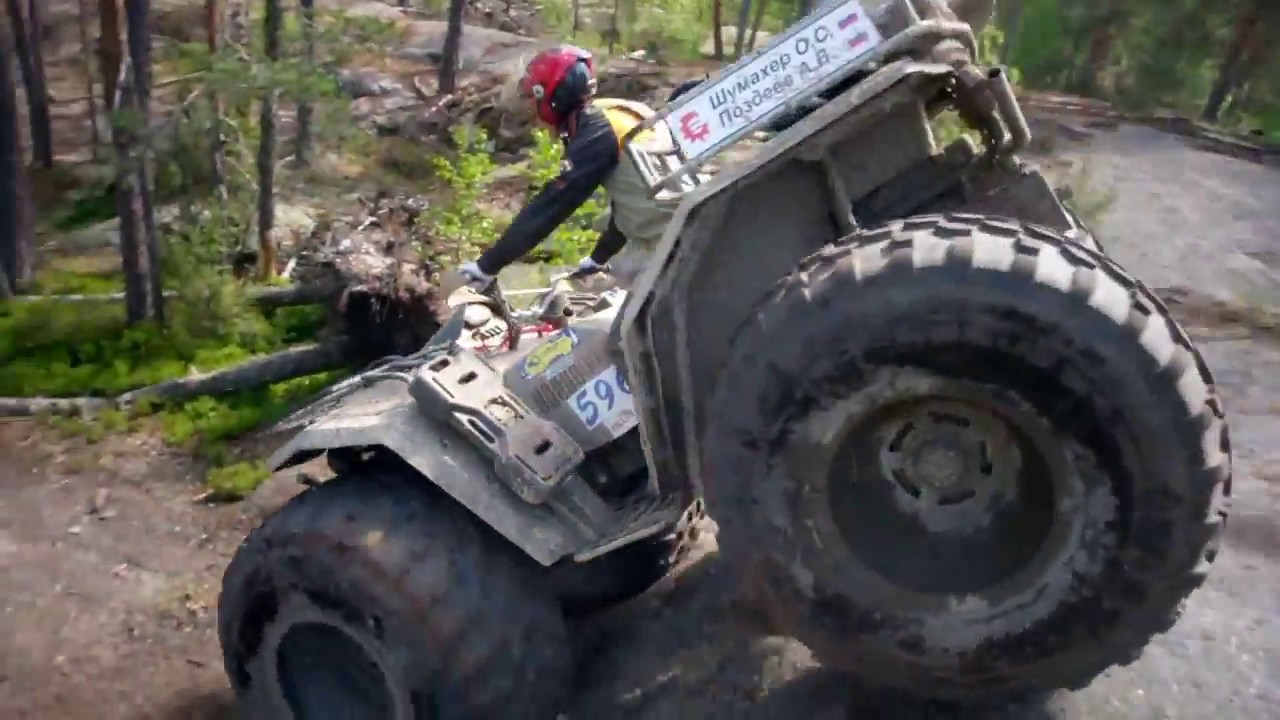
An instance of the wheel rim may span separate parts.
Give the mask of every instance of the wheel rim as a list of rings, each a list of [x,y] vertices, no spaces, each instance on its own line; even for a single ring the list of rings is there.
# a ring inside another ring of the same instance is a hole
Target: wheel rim
[[[945,392],[887,403],[853,421],[830,458],[827,499],[834,526],[847,545],[852,560],[895,589],[895,605],[936,607],[941,598],[971,595],[1008,596],[1036,582],[1052,555],[1052,548],[1069,532],[1055,509],[1068,491],[1048,433],[1025,433],[1021,428],[1045,424],[1028,410],[983,398],[981,393],[958,388],[956,393]]]
[[[392,718],[395,705],[385,669],[350,632],[336,625],[318,622],[303,622],[291,626],[279,641],[276,658],[278,678],[284,697],[296,720],[310,720],[339,717]]]

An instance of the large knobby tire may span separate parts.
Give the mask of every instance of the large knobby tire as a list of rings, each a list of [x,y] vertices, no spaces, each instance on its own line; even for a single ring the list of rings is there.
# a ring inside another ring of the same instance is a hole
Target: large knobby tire
[[[253,718],[359,718],[363,719],[524,718],[539,720],[555,717],[566,694],[572,665],[566,629],[557,603],[547,593],[531,563],[443,495],[423,487],[424,479],[397,477],[396,471],[355,470],[299,495],[255,531],[240,548],[226,572],[219,607],[219,632],[226,668],[245,716]]]
[[[809,258],[763,298],[733,340],[734,353],[714,398],[704,457],[708,511],[720,525],[720,546],[777,627],[805,642],[826,665],[858,674],[874,684],[955,699],[1083,686],[1109,665],[1134,661],[1151,637],[1170,628],[1216,553],[1230,482],[1229,433],[1211,375],[1187,337],[1152,293],[1106,258],[1046,229],[969,215],[911,218],[854,236]]]
[[[1105,254],[1106,250],[1101,243],[1098,235],[1079,214],[1068,205],[1063,204],[1063,208],[1075,226],[1066,236],[1097,252]]]

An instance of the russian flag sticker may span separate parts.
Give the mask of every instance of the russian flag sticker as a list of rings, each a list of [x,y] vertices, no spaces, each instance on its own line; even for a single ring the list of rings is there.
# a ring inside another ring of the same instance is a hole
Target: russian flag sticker
[[[859,14],[855,12],[838,21],[838,28],[842,30],[857,22],[860,18]]]

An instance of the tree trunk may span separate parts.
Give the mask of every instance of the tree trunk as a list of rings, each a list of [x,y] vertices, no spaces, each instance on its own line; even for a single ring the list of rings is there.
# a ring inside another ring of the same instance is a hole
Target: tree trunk
[[[136,129],[141,126],[133,117],[137,109],[137,98],[132,85],[135,76],[130,73],[116,93],[117,103],[112,114],[114,120],[112,140],[116,160],[115,189],[116,212],[119,218],[119,239],[125,283],[125,301],[127,321],[131,324],[142,322],[153,316],[151,300],[151,268],[145,238],[144,202],[139,184],[141,155]]]
[[[260,255],[260,274],[263,279],[274,277],[276,261],[276,249],[271,235],[274,228],[274,159],[276,143],[275,111],[278,92],[273,86],[267,90],[262,100],[260,118],[260,142],[257,157],[257,168],[259,180],[258,211],[258,236]],[[279,0],[266,0],[264,19],[265,53],[269,63],[273,66],[279,60],[280,46],[280,34],[282,22]]]
[[[999,64],[1008,65],[1015,49],[1022,27],[1022,21],[1024,6],[1024,0],[1010,0],[1004,7],[1005,11],[1003,27],[1004,35],[999,54]]]
[[[104,94],[104,107],[109,111],[118,106],[118,89],[117,85],[124,54],[122,40],[121,23],[118,0],[99,0],[99,22],[100,32],[98,49],[99,67],[103,82]]]
[[[313,108],[310,99],[304,98],[298,103],[296,145],[294,157],[296,164],[300,167],[310,166],[311,156]],[[316,62],[315,17],[314,0],[300,0],[302,26],[304,46],[304,59],[308,70],[314,71]]]
[[[734,55],[735,59],[740,58],[743,54],[746,35],[749,26],[751,6],[752,4],[751,0],[742,0],[737,21],[734,48]]]
[[[137,139],[135,165],[138,197],[141,214],[141,229],[148,270],[147,276],[150,316],[160,323],[164,324],[163,271],[152,194],[150,164],[149,139],[144,135]],[[133,102],[137,128],[148,128],[152,81],[151,38],[149,23],[150,0],[125,0],[128,45],[131,68],[131,80],[134,93]]]
[[[712,14],[714,58],[718,61],[724,61],[724,52],[722,31],[723,17],[723,0],[713,0],[713,10]]]
[[[1121,7],[1124,0],[1107,0],[1093,18],[1093,23],[1088,35],[1088,47],[1084,64],[1080,69],[1076,82],[1077,88],[1086,95],[1095,96],[1102,90],[1103,76],[1111,62],[1116,40],[1127,17],[1127,11]]]
[[[290,348],[262,357],[254,358],[224,369],[162,382],[125,393],[115,398],[118,404],[127,407],[143,399],[162,402],[178,402],[201,396],[219,396],[339,368],[347,364],[349,347],[344,338]]]
[[[52,168],[53,162],[50,109],[45,79],[40,33],[40,0],[31,0],[28,6],[29,15],[24,15],[21,0],[6,0],[7,12],[11,22],[13,41],[20,65],[28,106],[28,118],[34,163],[45,168]]]
[[[246,6],[246,0],[229,0],[228,13],[227,34],[228,40],[231,44],[239,46],[247,50],[250,42],[250,32],[247,24],[248,12]]]
[[[767,6],[767,0],[756,0],[756,5],[747,46],[748,52],[755,50],[757,38]]]
[[[54,157],[52,142],[52,129],[50,107],[43,52],[43,3],[48,0],[29,0],[28,6],[29,30],[31,45],[33,72],[33,83],[28,86],[28,100],[32,107],[32,124],[33,154],[38,165],[47,169],[53,167]],[[41,125],[40,133],[36,134],[34,127],[37,122]]]
[[[571,27],[572,37],[576,39],[576,35],[580,29],[580,0],[571,0],[572,18],[572,25]]]
[[[209,101],[211,114],[209,131],[210,153],[210,178],[213,191],[221,198],[226,199],[225,142],[223,131],[223,104],[221,98],[211,88]],[[216,61],[221,45],[221,4],[219,0],[206,0],[205,5],[207,45],[211,65]]]
[[[439,75],[438,85],[441,92],[446,94],[454,92],[456,88],[456,78],[458,67],[460,43],[463,30],[462,18],[466,0],[450,0],[447,21],[447,30],[443,48],[443,55]]]
[[[0,27],[0,299],[10,297],[21,290],[30,279],[34,241],[34,215],[19,131],[19,107],[17,97],[17,79],[12,60],[14,56],[12,39],[8,28]]]
[[[802,19],[810,14],[814,9],[814,0],[799,0],[798,5],[798,19]]]
[[[616,43],[620,42],[620,34],[618,21],[620,10],[620,0],[614,0],[613,11],[610,24],[608,44],[608,51],[611,56],[614,52]]]
[[[1262,40],[1263,11],[1267,0],[1254,0],[1243,7],[1238,14],[1231,37],[1224,54],[1222,62],[1201,114],[1201,119],[1207,122],[1216,122],[1220,117],[1223,106],[1241,82],[1247,70],[1246,58]]]
[[[77,22],[81,49],[81,57],[86,85],[86,94],[88,106],[88,117],[91,131],[92,157],[95,161],[99,159],[102,140],[101,132],[98,121],[98,104],[95,92],[93,54],[91,37],[89,31],[85,0],[77,0],[78,12]]]
[[[251,33],[248,22],[247,0],[227,0],[226,26],[224,36],[225,41],[236,51],[236,56],[244,66],[243,70],[246,74],[253,72],[245,59],[251,51]],[[247,120],[251,107],[251,93],[232,93],[232,102],[223,109],[237,120]]]

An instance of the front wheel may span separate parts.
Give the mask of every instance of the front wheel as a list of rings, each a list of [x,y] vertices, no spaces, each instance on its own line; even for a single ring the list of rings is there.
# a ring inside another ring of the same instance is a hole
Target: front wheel
[[[358,718],[369,719],[554,718],[567,691],[572,658],[560,609],[525,558],[447,498],[427,490],[418,478],[400,478],[393,472],[357,468],[295,498],[254,532],[237,552],[224,577],[219,606],[219,632],[226,668],[244,717],[271,719]]]
[[[853,672],[873,683],[952,698],[1083,686],[1109,665],[1133,661],[1153,635],[1168,630],[1215,555],[1230,483],[1229,436],[1212,378],[1190,341],[1156,297],[1103,256],[1046,229],[974,216],[925,216],[862,233],[810,258],[763,299],[732,342],[736,353],[721,379],[704,452],[708,508],[720,526],[720,546],[780,629],[796,635],[828,666]]]

